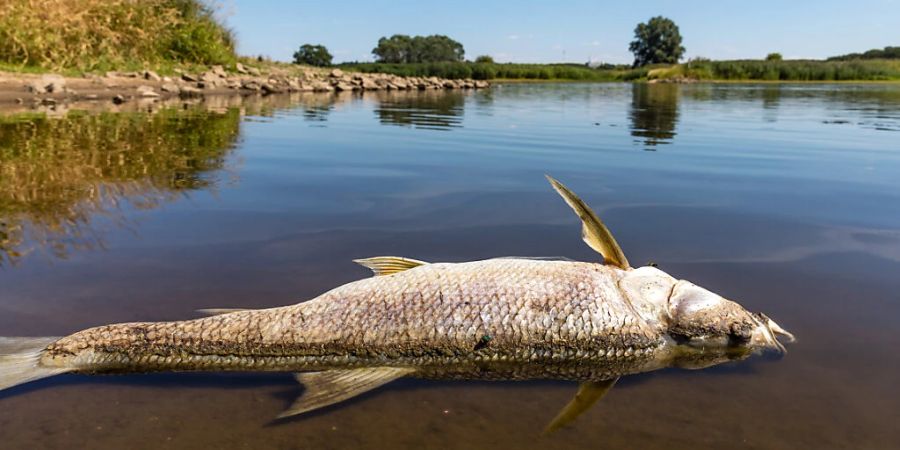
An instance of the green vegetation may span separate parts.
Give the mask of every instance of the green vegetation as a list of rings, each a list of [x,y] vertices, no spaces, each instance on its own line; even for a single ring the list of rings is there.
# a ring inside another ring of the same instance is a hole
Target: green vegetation
[[[212,9],[200,0],[31,0],[27,1],[0,1],[0,62],[15,68],[39,68],[47,70],[78,70],[82,71],[153,67],[183,63],[206,64],[232,64],[235,60],[233,33],[216,20]]]
[[[486,55],[481,55],[477,57],[476,56],[475,62],[478,63],[491,64],[495,63],[495,62],[492,56]]]
[[[767,55],[765,59],[767,61],[782,61],[783,59],[783,55],[782,57],[781,53],[774,52],[767,54]]]
[[[325,46],[319,45],[303,44],[298,51],[293,54],[294,62],[296,64],[305,64],[319,67],[330,66],[332,62],[332,56]]]
[[[862,59],[900,59],[900,47],[887,46],[883,49],[875,49],[869,50],[863,53],[854,53],[830,57],[826,60],[831,61],[846,61]]]
[[[635,56],[634,67],[639,67],[651,64],[671,64],[678,63],[686,49],[681,45],[682,40],[678,26],[671,20],[661,16],[651,18],[647,23],[639,23],[635,29],[635,40],[630,43],[629,49]]]
[[[103,217],[114,222],[122,220],[118,209],[123,204],[149,209],[178,198],[190,190],[209,189],[215,186],[239,132],[240,114],[236,108],[219,113],[171,108],[152,113],[111,113],[91,114],[74,111],[60,118],[52,118],[38,113],[0,117],[0,265],[12,262],[32,250],[32,242],[57,257],[64,257],[72,250],[103,245],[92,222],[94,217]]]
[[[867,81],[890,80],[900,80],[900,61],[882,60],[830,61],[806,60],[739,60],[723,61],[693,60],[680,65],[663,67],[649,67],[644,74],[636,73],[641,77],[662,79],[683,78],[702,80],[751,80],[774,81],[845,81],[858,80]]]
[[[402,76],[431,77],[431,76],[454,79],[469,78],[479,80],[505,79],[510,80],[561,80],[584,81],[614,81],[621,78],[628,69],[593,69],[583,65],[575,64],[534,64],[451,62],[441,63],[395,64],[373,63],[344,63],[339,67],[367,73],[386,73]]]
[[[718,80],[729,81],[869,81],[900,80],[900,61],[884,60],[833,61],[799,60],[746,60],[714,61],[697,58],[682,64],[673,65],[657,64],[632,69],[621,66],[603,66],[595,69],[576,64],[517,64],[511,63],[495,64],[464,62],[446,63],[394,64],[370,63],[344,63],[339,66],[345,69],[369,73],[387,73],[401,76],[438,77],[455,79],[468,78],[479,80],[594,81],[627,81],[688,79],[710,81]]]
[[[382,37],[378,42],[377,47],[372,50],[372,54],[377,58],[378,62],[395,64],[401,63],[455,62],[464,60],[464,49],[462,44],[446,36],[441,35],[421,36],[394,35],[389,38]]]

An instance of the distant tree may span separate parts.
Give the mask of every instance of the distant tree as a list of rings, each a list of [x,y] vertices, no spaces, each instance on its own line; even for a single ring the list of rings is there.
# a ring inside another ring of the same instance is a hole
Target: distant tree
[[[635,55],[634,66],[637,67],[649,64],[663,63],[676,64],[685,52],[685,48],[681,45],[682,41],[678,26],[668,18],[658,16],[652,18],[646,23],[639,23],[635,29],[635,40],[630,43],[629,50]]]
[[[770,53],[764,58],[768,61],[782,61],[783,59],[782,55],[780,53],[774,52],[775,53]]]
[[[326,47],[319,45],[303,44],[298,51],[293,54],[295,64],[304,64],[321,67],[331,65],[333,56],[328,51]]]
[[[441,35],[421,36],[394,35],[389,38],[383,37],[378,41],[378,45],[372,51],[378,62],[389,63],[410,63],[431,62],[462,61],[464,57],[464,49],[462,44],[446,36]]]
[[[495,62],[492,56],[486,55],[479,55],[475,60],[476,63],[489,63],[491,64]]]
[[[394,35],[389,38],[384,37],[380,38],[376,48],[371,51],[379,62],[390,63],[402,63],[409,62],[412,45],[412,39],[409,35]]]

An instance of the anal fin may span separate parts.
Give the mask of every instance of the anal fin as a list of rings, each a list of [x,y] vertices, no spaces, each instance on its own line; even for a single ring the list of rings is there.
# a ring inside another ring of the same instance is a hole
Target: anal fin
[[[295,373],[296,380],[304,385],[305,391],[288,409],[278,416],[278,419],[304,413],[346,400],[381,386],[387,383],[402,377],[414,371],[410,368],[375,367],[343,370],[328,370],[319,372]]]
[[[573,398],[548,425],[544,430],[544,434],[549,434],[554,432],[573,421],[606,395],[619,378],[615,378],[610,380],[585,382],[581,383],[577,392]]]

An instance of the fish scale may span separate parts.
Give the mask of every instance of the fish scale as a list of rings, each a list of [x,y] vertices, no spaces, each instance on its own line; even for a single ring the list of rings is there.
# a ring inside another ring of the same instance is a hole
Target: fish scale
[[[54,359],[78,356],[76,362],[93,371],[190,370],[196,361],[203,370],[242,370],[245,364],[275,370],[341,369],[351,355],[354,365],[441,366],[453,359],[486,361],[503,356],[505,361],[558,361],[580,352],[612,360],[619,359],[636,348],[652,348],[664,345],[663,331],[640,320],[616,286],[621,270],[599,264],[562,261],[541,261],[522,259],[494,259],[477,262],[430,264],[391,275],[361,280],[334,289],[312,300],[292,306],[234,313],[187,321],[156,323],[131,323],[102,326],[78,332],[51,345],[44,357],[51,366]],[[478,350],[480,340],[486,336],[491,342]],[[470,378],[479,378],[485,371],[475,371]]]

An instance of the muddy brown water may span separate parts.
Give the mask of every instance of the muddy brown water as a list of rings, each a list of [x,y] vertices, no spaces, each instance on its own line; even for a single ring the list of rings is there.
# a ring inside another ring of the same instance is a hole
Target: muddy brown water
[[[0,125],[0,336],[58,335],[109,322],[185,319],[201,308],[277,306],[303,301],[335,286],[369,275],[350,259],[390,253],[432,261],[463,261],[499,256],[565,256],[589,261],[597,258],[580,240],[577,220],[542,178],[546,172],[564,181],[599,211],[635,265],[651,261],[675,276],[689,279],[772,317],[800,339],[780,361],[759,357],[697,371],[669,370],[627,377],[599,404],[571,426],[547,438],[539,432],[576,390],[575,384],[558,382],[446,382],[403,380],[334,407],[286,421],[272,420],[301,390],[289,374],[165,374],[91,377],[68,374],[0,392],[0,448],[314,448],[895,448],[900,439],[900,357],[900,145],[900,87],[892,85],[710,85],[544,84],[500,86],[487,91],[220,99],[197,104],[148,105],[121,112],[73,109],[4,115]]]

